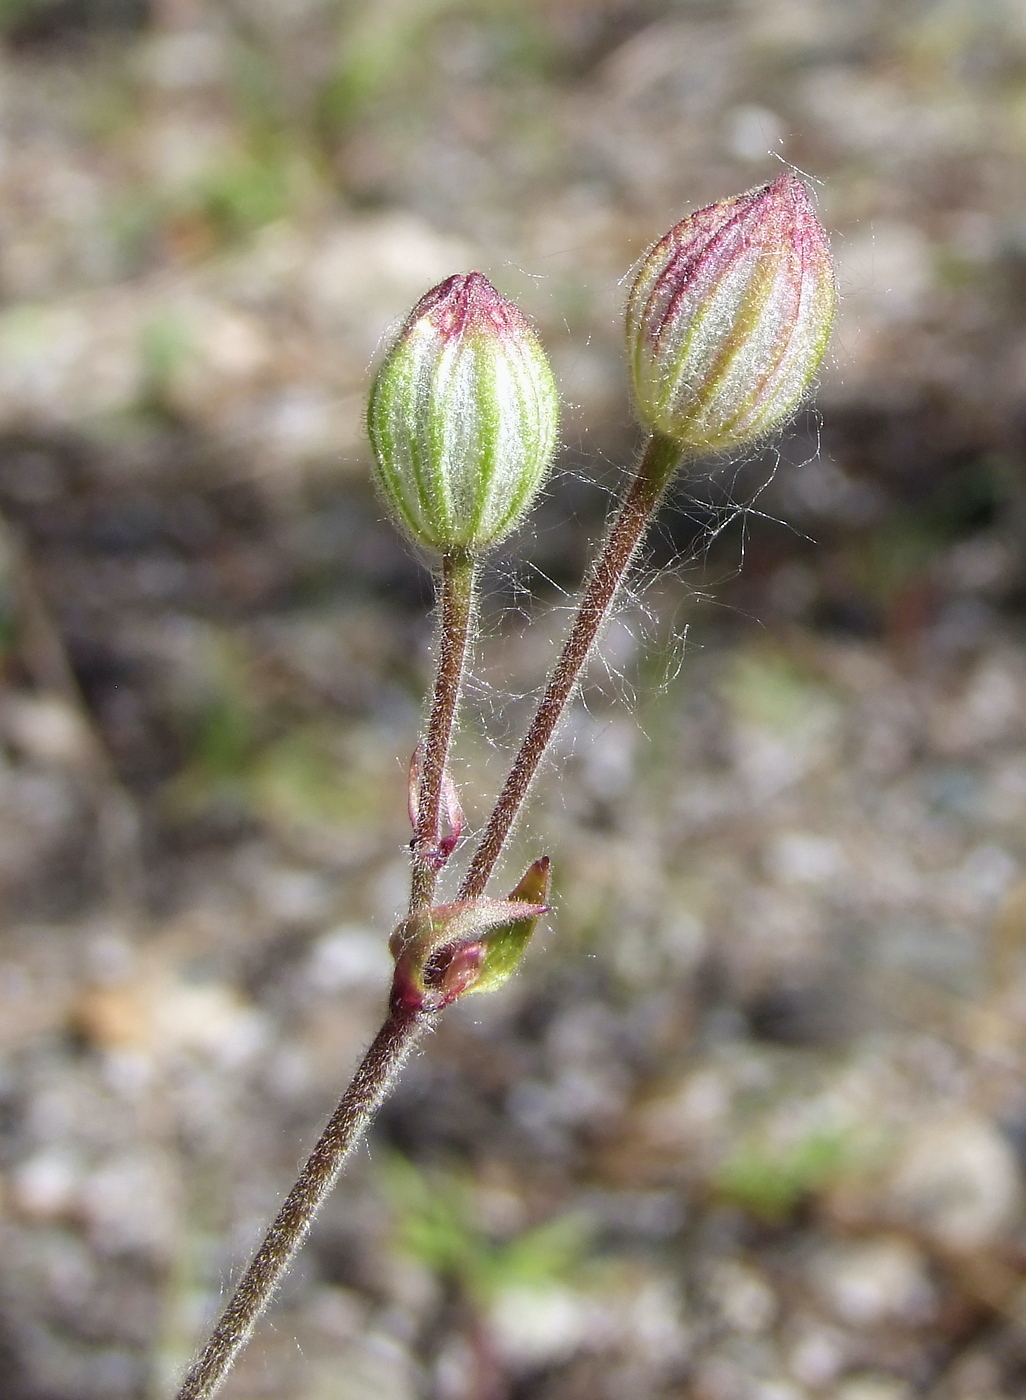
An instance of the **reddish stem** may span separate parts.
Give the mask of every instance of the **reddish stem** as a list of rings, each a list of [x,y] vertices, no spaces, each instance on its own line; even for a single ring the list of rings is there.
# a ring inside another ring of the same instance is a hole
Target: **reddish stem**
[[[178,1393],[177,1400],[206,1400],[215,1395],[306,1237],[316,1213],[332,1189],[343,1166],[388,1093],[422,1033],[431,1025],[431,1017],[413,1009],[394,1009],[378,1033],[217,1324],[204,1349]]]
[[[475,558],[469,551],[459,550],[443,556],[439,607],[438,660],[433,698],[422,750],[420,783],[414,838],[410,909],[411,914],[431,906],[443,858],[439,858],[444,783],[449,751],[462,684],[473,612],[475,581]]]
[[[650,438],[591,573],[567,640],[548,680],[547,686],[478,846],[457,897],[461,900],[481,896],[504,848],[541,761],[579,681],[585,663],[669,481],[683,456],[680,446],[657,434]]]

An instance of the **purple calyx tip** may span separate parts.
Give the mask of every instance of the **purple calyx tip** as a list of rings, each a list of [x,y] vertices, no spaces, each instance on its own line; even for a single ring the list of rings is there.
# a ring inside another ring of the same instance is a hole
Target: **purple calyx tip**
[[[712,203],[683,218],[664,237],[652,252],[666,259],[656,281],[652,296],[665,298],[661,314],[651,319],[649,333],[655,343],[679,312],[681,304],[695,297],[697,287],[714,285],[735,257],[748,248],[759,247],[794,253],[803,261],[819,246],[825,246],[825,237],[804,182],[788,170],[773,180],[736,196]]]
[[[516,307],[496,289],[484,275],[476,271],[451,275],[426,294],[411,313],[408,324],[426,321],[445,338],[458,338],[470,331],[478,329],[505,334],[517,331],[526,324],[525,319]]]

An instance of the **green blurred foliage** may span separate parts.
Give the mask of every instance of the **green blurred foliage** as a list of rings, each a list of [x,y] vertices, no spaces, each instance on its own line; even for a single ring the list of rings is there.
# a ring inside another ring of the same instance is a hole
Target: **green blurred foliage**
[[[236,638],[215,634],[209,640],[200,694],[182,708],[183,764],[165,788],[165,805],[172,818],[186,822],[213,812],[231,813],[240,818],[262,822],[283,833],[323,827],[360,831],[375,823],[388,809],[397,793],[381,782],[380,743],[368,741],[364,731],[341,719],[308,719],[260,670],[253,656]]]
[[[853,1150],[849,1133],[818,1131],[783,1145],[755,1139],[741,1145],[724,1161],[712,1183],[714,1194],[769,1223],[782,1223],[808,1198],[833,1183],[851,1165]]]
[[[415,65],[427,32],[438,17],[455,8],[460,0],[390,0],[385,3],[363,5],[342,22],[338,42],[338,55],[334,72],[324,85],[319,97],[319,116],[328,129],[337,131],[351,126],[374,100],[397,84]]]
[[[394,1215],[398,1249],[454,1284],[478,1305],[485,1305],[501,1291],[514,1288],[540,1288],[570,1281],[582,1266],[592,1232],[588,1221],[580,1214],[566,1214],[502,1240],[478,1224],[474,1182],[458,1173],[423,1169],[397,1155],[389,1158],[382,1175],[385,1193]]]
[[[378,100],[387,95],[391,102],[415,81],[438,23],[452,16],[480,25],[487,31],[490,62],[496,82],[546,71],[552,56],[531,6],[511,0],[405,0],[369,1],[343,20],[339,33],[337,62],[319,97],[319,114],[323,127],[332,134],[349,130]]]
[[[911,589],[922,583],[942,583],[945,552],[959,541],[988,531],[1017,529],[1018,498],[1022,496],[1022,475],[1016,464],[996,454],[982,454],[948,466],[930,485],[929,495],[894,506],[883,523],[863,535],[851,534],[845,549],[846,571],[858,594],[870,609],[885,615]]]
[[[45,16],[56,11],[62,0],[0,0],[0,32],[9,33],[28,20]]]
[[[242,152],[210,170],[197,183],[191,197],[196,211],[208,220],[221,243],[242,238],[287,214],[292,206],[288,155],[277,141],[266,141],[262,150]],[[185,199],[185,213],[190,201]]]
[[[185,706],[182,720],[185,761],[181,770],[168,786],[166,800],[170,811],[182,819],[196,816],[212,805],[249,808],[253,757],[270,720],[266,707],[257,694],[251,657],[237,640],[212,634],[205,649],[201,693],[191,706]]]
[[[158,419],[172,419],[176,416],[173,407],[173,390],[176,379],[192,360],[195,353],[195,345],[189,329],[176,313],[169,309],[150,320],[141,331],[139,349],[141,362],[140,411],[145,416],[152,416]]]
[[[7,535],[5,530],[0,535],[0,668],[3,668],[17,645],[20,627],[20,601],[14,560]]]
[[[374,764],[360,765],[358,736],[326,723],[313,723],[296,728],[263,748],[254,757],[248,773],[248,791],[255,811],[261,818],[282,826],[300,826],[312,823],[354,828],[375,818],[382,809],[380,774]]]
[[[811,717],[822,711],[826,697],[823,687],[801,668],[795,657],[771,646],[759,646],[738,651],[722,685],[723,694],[735,716],[742,721],[778,734],[785,735],[805,726]]]

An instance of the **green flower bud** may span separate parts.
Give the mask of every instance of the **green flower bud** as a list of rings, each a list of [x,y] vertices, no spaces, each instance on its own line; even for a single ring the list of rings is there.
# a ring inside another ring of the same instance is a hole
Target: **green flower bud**
[[[828,240],[803,183],[787,172],[770,184],[711,205],[682,220],[645,254],[627,303],[627,337],[636,412],[643,425],[698,453],[729,450],[750,444],[785,422],[801,404],[825,353],[834,311],[835,285]]]
[[[381,490],[395,517],[415,541],[444,553],[457,549],[481,550],[499,541],[518,523],[539,489],[554,452],[558,419],[558,395],[549,362],[525,316],[478,272],[450,277],[423,297],[410,314],[387,353],[374,381],[368,409],[368,428]]]

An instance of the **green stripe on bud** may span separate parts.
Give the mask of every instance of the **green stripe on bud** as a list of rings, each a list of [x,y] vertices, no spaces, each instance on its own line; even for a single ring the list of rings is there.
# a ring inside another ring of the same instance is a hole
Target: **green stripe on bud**
[[[368,424],[379,486],[397,521],[415,541],[444,553],[457,549],[480,550],[498,542],[516,526],[539,490],[555,450],[559,398],[548,359],[526,317],[478,272],[453,276],[422,297],[399,331],[377,373],[369,401]]]
[[[788,172],[766,186],[709,206],[682,220],[645,254],[627,303],[627,339],[636,411],[643,426],[697,452],[725,451],[751,444],[788,420],[803,401],[825,353],[834,312],[835,284],[828,239],[803,183]]]

